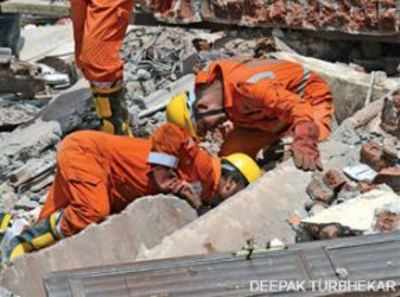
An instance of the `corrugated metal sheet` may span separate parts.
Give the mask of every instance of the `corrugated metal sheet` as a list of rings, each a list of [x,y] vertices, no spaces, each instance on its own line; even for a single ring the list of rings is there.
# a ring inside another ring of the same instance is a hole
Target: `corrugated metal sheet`
[[[53,273],[44,280],[46,290],[49,297],[107,297],[175,296],[265,296],[250,293],[250,280],[338,280],[337,269],[346,270],[348,274],[347,280],[400,280],[400,232],[384,235],[377,235],[302,244],[294,245],[287,250],[259,253],[255,253],[249,261],[245,256],[237,256],[230,254],[220,254],[208,256],[198,256],[140,262],[122,265],[92,268],[79,270]],[[278,296],[325,296],[327,292],[280,292]]]

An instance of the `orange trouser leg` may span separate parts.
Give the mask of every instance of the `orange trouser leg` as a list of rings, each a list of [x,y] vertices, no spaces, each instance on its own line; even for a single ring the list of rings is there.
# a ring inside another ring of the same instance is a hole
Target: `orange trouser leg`
[[[71,0],[72,16],[74,24],[74,30],[76,46],[77,63],[80,67],[84,75],[89,81],[102,82],[114,82],[122,79],[123,71],[123,62],[119,53],[133,9],[133,0]]]
[[[69,236],[79,232],[92,223],[98,223],[104,220],[110,213],[110,206],[107,188],[105,184],[101,182],[97,184],[93,184],[85,181],[69,181],[67,185],[71,196],[69,205],[64,209],[61,221],[61,230],[64,236]]]
[[[39,220],[45,219],[51,216],[50,215],[58,210],[63,209],[70,203],[67,189],[66,184],[62,176],[58,170],[54,181],[48,193],[46,201],[43,207],[39,216]]]
[[[255,129],[243,128],[238,127],[228,134],[223,144],[219,153],[220,156],[226,156],[230,154],[240,152],[245,153],[254,158],[255,158],[259,150],[267,148],[271,145],[275,144],[279,139],[279,134],[267,132]]]
[[[315,74],[312,74],[308,82],[308,84],[305,90],[305,94],[304,99],[310,102],[313,107],[314,111],[314,117],[315,121],[319,128],[320,132],[320,140],[324,140],[327,139],[331,132],[331,128],[332,120],[334,115],[334,111],[333,100],[329,87],[325,81]]]
[[[110,213],[110,205],[107,176],[102,166],[106,164],[100,164],[97,160],[95,144],[91,144],[89,137],[91,133],[85,132],[78,132],[71,135],[64,139],[57,155],[58,168],[56,178],[49,193],[48,198],[40,215],[40,219],[46,218],[55,211],[59,209],[63,209],[61,221],[61,230],[64,236],[68,236],[77,233],[90,224],[100,222],[106,218]]]

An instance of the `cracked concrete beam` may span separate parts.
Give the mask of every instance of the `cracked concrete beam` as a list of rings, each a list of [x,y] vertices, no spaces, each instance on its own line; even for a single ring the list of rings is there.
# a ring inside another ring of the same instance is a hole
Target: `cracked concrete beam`
[[[151,248],[161,242],[162,238],[197,218],[196,212],[183,200],[169,196],[160,195],[156,196],[138,199],[119,215],[115,215],[109,218],[102,224],[90,226],[82,232],[75,236],[62,240],[54,246],[16,259],[14,264],[2,270],[0,276],[0,284],[21,296],[46,297],[42,282],[43,277],[50,272],[102,265],[109,265],[125,263],[135,260],[139,250]]]

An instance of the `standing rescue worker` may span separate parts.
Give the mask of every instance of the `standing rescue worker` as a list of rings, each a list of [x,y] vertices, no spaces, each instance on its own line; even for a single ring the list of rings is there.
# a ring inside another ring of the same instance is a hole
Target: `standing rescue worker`
[[[282,60],[254,59],[235,59],[217,60],[209,66],[208,70],[199,72],[196,77],[195,94],[186,93],[173,98],[167,107],[167,119],[172,122],[190,131],[194,135],[204,136],[207,131],[217,128],[224,130],[225,139],[219,154],[223,156],[236,152],[243,152],[254,158],[260,149],[265,149],[277,143],[283,136],[290,135],[294,137],[291,149],[296,166],[305,170],[322,169],[318,146],[318,142],[327,138],[331,131],[330,126],[334,110],[331,93],[327,84],[316,74],[307,70],[300,64]]]
[[[155,132],[150,140],[115,136],[93,131],[77,132],[67,137],[62,143],[57,156],[57,174],[39,218],[39,222],[10,241],[4,253],[3,260],[13,259],[19,255],[51,245],[57,240],[77,233],[90,224],[102,222],[109,215],[119,212],[138,197],[160,193],[172,193],[186,200],[196,209],[207,205],[213,207],[245,187],[261,175],[261,171],[255,161],[243,154],[234,154],[222,159],[212,156],[205,150],[200,148],[187,131],[173,124],[166,124]]]
[[[129,115],[126,107],[125,96],[125,88],[123,82],[123,62],[119,54],[129,21],[133,11],[134,0],[70,0],[75,42],[75,53],[77,66],[81,69],[86,79],[90,82],[97,113],[101,120],[101,130],[112,134],[125,135],[130,135],[129,120]]]

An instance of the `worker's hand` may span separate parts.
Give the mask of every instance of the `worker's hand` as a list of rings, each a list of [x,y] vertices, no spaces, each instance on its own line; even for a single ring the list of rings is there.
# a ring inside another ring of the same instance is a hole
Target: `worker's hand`
[[[322,170],[323,168],[320,158],[320,155],[318,147],[318,135],[319,137],[318,127],[312,122],[304,122],[299,124],[295,127],[294,140],[292,145],[291,150],[296,167],[303,170],[308,171]]]
[[[185,181],[177,179],[171,181],[171,192],[182,198],[188,202],[193,208],[198,209],[202,206],[202,202],[201,198],[196,192],[191,184]]]
[[[233,131],[234,127],[234,125],[232,121],[228,120],[219,125],[217,129],[222,136],[223,139],[225,139],[225,138],[229,133]]]

